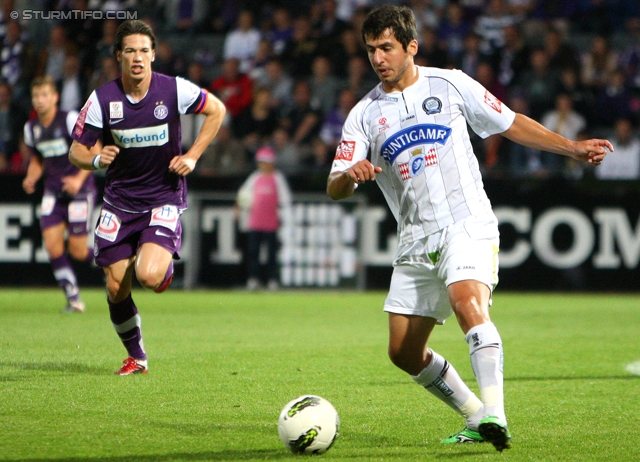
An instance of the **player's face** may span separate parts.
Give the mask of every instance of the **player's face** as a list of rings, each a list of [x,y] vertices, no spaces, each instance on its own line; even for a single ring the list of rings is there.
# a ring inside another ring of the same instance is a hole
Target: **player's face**
[[[117,53],[118,61],[122,63],[122,74],[123,78],[134,81],[141,81],[146,78],[150,78],[151,72],[151,63],[155,58],[155,50],[152,49],[152,44],[151,40],[147,35],[139,34],[134,34],[123,37],[122,50]]]
[[[55,107],[58,101],[58,94],[56,90],[49,85],[43,85],[32,88],[32,104],[38,116],[43,116],[49,114]]]
[[[383,84],[384,89],[388,92],[395,91],[401,91],[414,82],[417,75],[414,69],[413,57],[417,52],[417,41],[414,40],[409,43],[406,50],[403,49],[402,45],[395,37],[391,30],[388,29],[383,32],[381,36],[376,38],[366,37],[366,46],[371,65]]]

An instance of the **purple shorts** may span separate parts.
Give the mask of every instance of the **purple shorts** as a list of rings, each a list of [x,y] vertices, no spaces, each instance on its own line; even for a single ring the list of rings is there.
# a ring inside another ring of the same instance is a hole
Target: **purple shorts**
[[[87,235],[91,229],[92,223],[93,208],[95,203],[96,193],[94,192],[79,194],[74,197],[59,197],[46,191],[42,198],[41,207],[40,226],[42,230],[63,223],[67,224],[68,231],[69,235],[76,236],[80,236]]]
[[[137,254],[139,248],[145,243],[154,243],[166,249],[172,253],[174,259],[180,259],[179,253],[181,246],[182,229],[180,219],[180,213],[176,206],[168,206],[158,207],[149,212],[139,213],[130,213],[111,207],[105,203],[102,207],[100,217],[95,229],[94,252],[96,264],[101,267],[105,267],[122,260],[127,259]]]

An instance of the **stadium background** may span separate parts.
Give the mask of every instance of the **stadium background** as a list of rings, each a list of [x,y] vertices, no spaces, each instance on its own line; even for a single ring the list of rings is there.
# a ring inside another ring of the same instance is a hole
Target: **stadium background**
[[[177,285],[187,287],[243,287],[242,237],[232,219],[233,194],[253,167],[253,152],[263,144],[273,144],[295,195],[295,215],[283,231],[282,268],[285,287],[334,287],[385,288],[389,280],[395,225],[375,185],[366,185],[351,202],[333,204],[323,193],[339,126],[349,105],[375,84],[359,36],[359,26],[367,9],[381,3],[373,0],[299,2],[221,1],[175,1],[52,2],[30,1],[3,2],[0,23],[2,54],[0,93],[1,174],[0,203],[0,269],[3,285],[55,285],[41,243],[37,222],[39,195],[27,196],[20,188],[28,155],[21,143],[21,126],[32,116],[27,85],[35,75],[58,72],[62,103],[78,110],[91,90],[114,75],[110,40],[119,20],[96,19],[98,14],[135,17],[152,23],[157,36],[156,71],[187,77],[225,99],[231,114],[219,139],[205,153],[196,171],[189,178],[191,207],[185,216],[185,248],[183,264],[177,266]],[[420,64],[462,68],[512,107],[543,121],[558,120],[556,97],[565,93],[573,104],[573,137],[606,136],[617,142],[616,126],[621,119],[631,122],[633,138],[618,145],[636,150],[635,161],[620,177],[599,178],[592,169],[534,152],[525,152],[497,137],[483,141],[471,134],[490,198],[502,224],[501,288],[519,290],[605,290],[636,291],[640,253],[639,158],[637,131],[640,112],[640,5],[635,1],[419,0],[406,2],[420,19]],[[81,284],[100,286],[103,278],[96,271],[78,267]],[[185,119],[182,142],[187,149],[198,127],[198,119]],[[242,31],[237,23],[250,17],[253,25]],[[273,68],[279,66],[284,73],[276,77]],[[233,48],[234,38],[244,46]],[[299,126],[306,119],[311,128]]]

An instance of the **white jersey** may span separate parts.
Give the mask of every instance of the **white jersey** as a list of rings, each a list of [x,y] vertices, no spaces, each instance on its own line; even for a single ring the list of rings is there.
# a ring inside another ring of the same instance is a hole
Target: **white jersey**
[[[472,149],[466,123],[482,138],[506,131],[514,121],[515,113],[507,107],[480,84],[461,71],[417,66],[419,77],[418,81],[401,92],[386,93],[380,84],[365,96],[351,111],[343,127],[341,142],[337,149],[331,172],[344,171],[370,155],[371,164],[382,167],[382,172],[376,175],[376,181],[398,223],[398,244],[406,244],[439,231],[451,224],[473,215],[492,214],[491,206],[484,189],[477,159]]]

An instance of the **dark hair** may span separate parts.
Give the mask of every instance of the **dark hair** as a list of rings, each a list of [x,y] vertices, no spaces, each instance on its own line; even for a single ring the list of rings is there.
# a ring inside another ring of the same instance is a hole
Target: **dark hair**
[[[367,37],[375,39],[380,37],[389,28],[398,41],[402,46],[405,51],[409,43],[413,40],[417,40],[417,33],[415,16],[410,8],[404,7],[386,5],[371,11],[364,20],[362,27],[362,37],[365,42]]]
[[[127,36],[138,34],[146,35],[151,39],[152,50],[156,50],[156,38],[151,27],[145,23],[139,20],[125,20],[118,28],[115,37],[113,49],[113,53],[117,58],[117,52],[122,51],[123,39]]]

